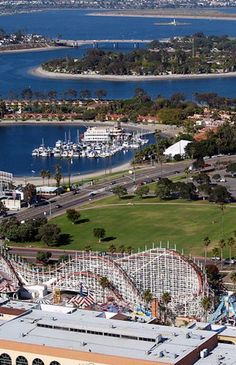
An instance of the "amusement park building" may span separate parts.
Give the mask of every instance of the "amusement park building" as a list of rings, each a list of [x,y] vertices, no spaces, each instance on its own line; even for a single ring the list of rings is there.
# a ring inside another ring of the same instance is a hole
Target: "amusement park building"
[[[5,365],[116,365],[191,365],[197,362],[201,355],[212,351],[217,345],[217,334],[213,332],[183,328],[171,327],[101,318],[101,313],[71,309],[69,313],[54,313],[43,310],[31,309],[9,321],[0,321],[0,364]]]

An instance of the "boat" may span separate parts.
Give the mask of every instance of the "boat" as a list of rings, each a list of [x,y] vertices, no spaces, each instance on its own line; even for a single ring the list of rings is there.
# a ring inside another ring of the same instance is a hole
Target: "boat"
[[[142,132],[136,134],[124,131],[119,125],[112,127],[89,127],[81,139],[77,131],[77,141],[75,142],[71,141],[71,137],[69,132],[68,140],[66,133],[64,141],[60,139],[56,141],[54,147],[45,147],[43,138],[42,143],[39,147],[32,150],[32,156],[37,157],[43,157],[68,158],[72,159],[82,157],[95,158],[99,157],[104,158],[110,157],[119,152],[124,151],[126,152],[130,149],[136,149],[145,144],[148,143],[148,139],[144,137]]]

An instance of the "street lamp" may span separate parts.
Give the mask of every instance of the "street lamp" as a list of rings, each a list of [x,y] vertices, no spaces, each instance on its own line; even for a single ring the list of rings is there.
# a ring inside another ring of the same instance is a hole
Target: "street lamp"
[[[134,168],[131,170],[129,170],[129,174],[132,175],[131,179],[135,185],[136,179],[135,169]]]
[[[48,203],[49,201],[49,216],[53,215],[52,214],[52,209],[51,202],[49,199]]]

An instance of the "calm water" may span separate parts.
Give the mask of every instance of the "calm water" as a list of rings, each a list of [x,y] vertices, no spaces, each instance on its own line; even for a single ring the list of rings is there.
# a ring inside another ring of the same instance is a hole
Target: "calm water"
[[[43,138],[44,140],[45,146],[54,146],[56,141],[60,139],[64,140],[66,134],[68,137],[70,131],[72,141],[76,141],[77,132],[79,127],[79,133],[83,133],[86,127],[49,126],[17,126],[3,127],[0,127],[0,170],[9,171],[13,172],[15,176],[39,176],[41,168],[42,169],[50,170],[53,174],[56,164],[60,164],[64,173],[68,173],[68,162],[66,159],[48,158],[36,158],[31,156],[32,150],[40,145]],[[129,151],[125,153],[122,151],[109,158],[87,158],[73,159],[73,164],[70,165],[71,171],[74,175],[79,173],[83,174],[101,170],[111,171],[111,168],[127,162],[132,158],[134,151]],[[153,136],[149,136],[151,142],[153,142],[154,138]]]
[[[232,21],[208,20],[187,20],[191,24],[184,26],[156,26],[155,22],[168,22],[168,19],[145,18],[111,17],[88,16],[89,10],[56,10],[30,14],[23,14],[0,17],[0,26],[10,32],[22,29],[28,32],[40,33],[54,38],[59,35],[63,38],[73,39],[161,39],[181,35],[192,34],[199,31],[209,34],[227,34],[231,36],[236,36],[236,22]],[[190,80],[126,82],[71,80],[51,80],[35,77],[28,73],[29,69],[34,67],[51,58],[66,56],[81,56],[86,50],[63,49],[49,52],[37,52],[0,55],[0,95],[7,96],[13,89],[17,94],[24,88],[29,86],[34,90],[48,91],[53,89],[60,93],[72,87],[78,91],[89,88],[93,94],[99,88],[107,89],[108,98],[130,98],[134,93],[135,88],[142,87],[153,97],[159,94],[167,96],[179,91],[184,92],[190,99],[195,92],[214,91],[228,96],[236,94],[235,78]]]
[[[87,16],[88,10],[56,10],[30,14],[23,14],[0,17],[0,27],[10,32],[21,29],[31,33],[38,33],[55,38],[59,36],[68,39],[162,39],[180,35],[186,35],[201,31],[207,34],[227,34],[231,36],[236,36],[236,22],[232,21],[188,20],[190,24],[185,26],[156,26],[155,22],[168,22],[168,19],[143,18]],[[8,96],[13,90],[18,95],[24,87],[30,87],[35,91],[47,92],[52,89],[56,90],[59,94],[70,88],[76,89],[78,92],[84,89],[90,89],[92,93],[101,88],[106,89],[108,98],[130,98],[134,93],[135,88],[142,86],[153,98],[160,94],[167,96],[179,91],[184,93],[188,98],[192,98],[195,92],[216,92],[222,95],[235,96],[236,92],[236,78],[224,78],[193,80],[175,80],[140,82],[127,82],[64,80],[50,80],[33,76],[28,71],[51,58],[66,56],[81,56],[85,53],[86,49],[60,49],[53,51],[6,54],[0,54],[0,94],[4,97]],[[31,157],[31,150],[40,143],[43,136],[47,145],[53,145],[57,139],[64,137],[66,127],[26,127],[18,126],[14,127],[0,127],[0,170],[10,171],[17,175],[31,175],[33,170],[37,176],[42,168],[49,169],[53,172],[56,163],[55,159],[35,159]],[[78,159],[71,167],[73,173],[83,173],[108,168],[108,161],[104,159]],[[123,153],[118,154],[110,159],[113,166],[126,162],[132,157],[132,151],[124,155]],[[60,160],[63,170],[67,171],[67,162]],[[72,135],[76,136],[76,128],[70,127]]]

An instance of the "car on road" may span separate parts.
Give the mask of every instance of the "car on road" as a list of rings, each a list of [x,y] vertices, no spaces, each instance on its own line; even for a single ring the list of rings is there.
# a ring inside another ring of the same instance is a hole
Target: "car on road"
[[[56,203],[55,208],[60,209],[58,208],[62,208],[62,205],[61,204],[57,204]]]

